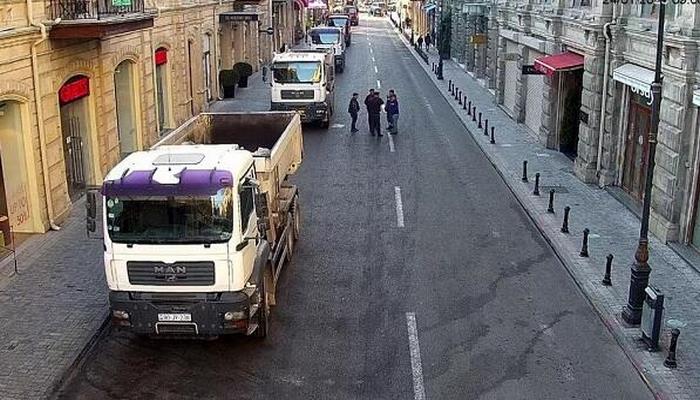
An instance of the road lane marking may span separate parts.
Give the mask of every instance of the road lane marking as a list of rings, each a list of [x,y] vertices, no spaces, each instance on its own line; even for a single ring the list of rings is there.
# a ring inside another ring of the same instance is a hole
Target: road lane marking
[[[405,227],[404,226],[404,218],[402,201],[401,194],[401,190],[399,186],[395,186],[395,197],[397,217],[397,226],[401,228]]]
[[[370,53],[373,53],[373,50],[370,46],[369,51],[370,49]]]
[[[389,142],[390,152],[395,152],[395,147],[393,139],[393,135],[389,134],[388,137]]]
[[[420,350],[415,313],[409,312],[406,314],[411,364],[413,378],[414,400],[425,400],[426,398],[423,377]]]
[[[381,84],[380,80],[377,80],[377,88],[380,89],[381,89]]]
[[[373,55],[372,57],[372,61],[373,63],[376,62],[376,61]]]
[[[378,69],[376,65],[374,67],[375,73],[378,73]]]

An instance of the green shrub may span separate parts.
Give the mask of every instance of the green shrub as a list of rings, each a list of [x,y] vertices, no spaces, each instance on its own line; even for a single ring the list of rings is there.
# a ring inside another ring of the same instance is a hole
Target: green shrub
[[[251,65],[245,62],[239,62],[233,65],[233,70],[237,72],[239,77],[247,77],[252,75],[253,71],[253,69]]]
[[[219,74],[219,78],[220,84],[224,87],[230,87],[235,86],[238,82],[240,77],[238,73],[234,68],[229,70],[221,70]]]

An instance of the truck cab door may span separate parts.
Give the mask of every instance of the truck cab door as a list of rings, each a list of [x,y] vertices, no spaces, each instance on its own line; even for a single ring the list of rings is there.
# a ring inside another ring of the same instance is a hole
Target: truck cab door
[[[251,179],[255,179],[254,170],[251,168],[242,181],[238,191],[239,215],[240,215],[238,228],[241,234],[242,240],[236,247],[236,251],[239,253],[243,268],[245,277],[249,277],[255,264],[255,260],[257,251],[257,247],[261,239],[259,236],[257,226],[257,215],[255,211],[255,187],[252,183]]]

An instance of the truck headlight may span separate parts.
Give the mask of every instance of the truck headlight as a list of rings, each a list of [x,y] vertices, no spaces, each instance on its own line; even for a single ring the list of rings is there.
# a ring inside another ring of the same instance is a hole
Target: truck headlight
[[[233,312],[229,311],[224,314],[224,320],[229,321],[245,319],[246,317],[245,313],[242,311]]]
[[[113,312],[113,317],[117,319],[124,320],[128,320],[130,317],[127,311],[115,310]]]

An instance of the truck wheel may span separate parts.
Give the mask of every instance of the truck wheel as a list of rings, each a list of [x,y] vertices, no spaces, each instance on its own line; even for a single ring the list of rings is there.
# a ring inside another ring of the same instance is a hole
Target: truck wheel
[[[328,129],[330,126],[330,117],[329,115],[329,119],[320,122],[320,127],[324,129]]]
[[[293,235],[296,242],[299,238],[300,232],[301,216],[300,212],[299,199],[298,194],[294,202],[293,213]]]
[[[271,270],[266,266],[263,278],[261,282],[259,290],[260,302],[260,306],[257,312],[256,321],[258,325],[257,329],[253,334],[254,337],[263,339],[269,334],[269,324],[270,306],[268,290],[268,281],[271,281]]]

